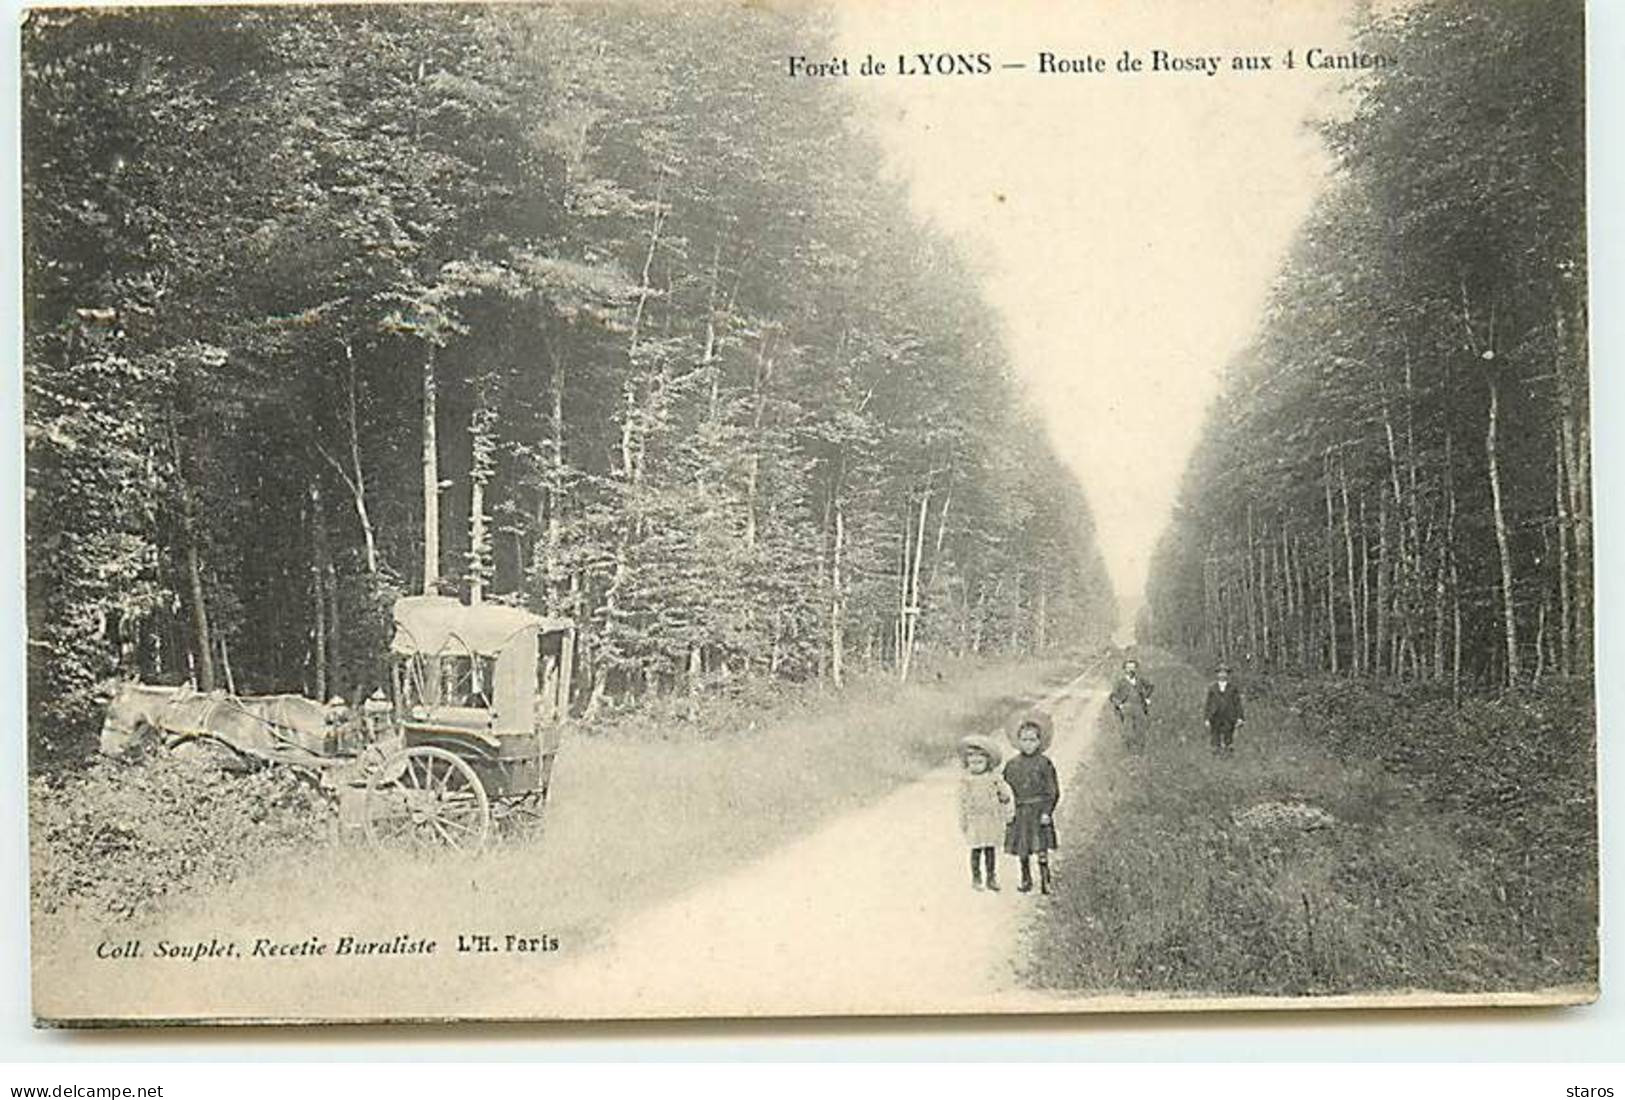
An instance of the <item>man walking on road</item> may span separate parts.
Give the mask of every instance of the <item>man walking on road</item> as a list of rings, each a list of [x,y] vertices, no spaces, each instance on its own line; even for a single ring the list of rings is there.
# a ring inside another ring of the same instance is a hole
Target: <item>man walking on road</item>
[[[1122,676],[1118,678],[1109,699],[1118,717],[1124,739],[1131,751],[1140,752],[1144,750],[1149,724],[1149,701],[1155,686],[1139,675],[1137,660],[1131,658],[1124,661]]]
[[[1230,681],[1230,667],[1222,663],[1216,668],[1216,682],[1209,686],[1205,702],[1204,715],[1214,754],[1230,754],[1233,749],[1233,737],[1235,728],[1244,722],[1243,702],[1240,689]]]

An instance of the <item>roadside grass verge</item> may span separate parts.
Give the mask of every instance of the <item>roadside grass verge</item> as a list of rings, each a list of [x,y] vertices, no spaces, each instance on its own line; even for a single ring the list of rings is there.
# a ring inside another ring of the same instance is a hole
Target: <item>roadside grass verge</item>
[[[1559,684],[1541,692],[1454,705],[1428,693],[1325,680],[1287,680],[1249,685],[1248,716],[1231,758],[1214,759],[1199,716],[1205,682],[1187,667],[1165,658],[1148,670],[1158,686],[1153,749],[1141,758],[1124,753],[1108,710],[1097,753],[1073,783],[1094,804],[1078,809],[1086,824],[1068,848],[1023,976],[1030,986],[1071,991],[1251,995],[1294,995],[1413,990],[1506,991],[1595,983],[1597,890],[1594,728],[1586,685]]]
[[[178,891],[232,881],[250,863],[309,848],[328,837],[327,812],[317,791],[290,771],[270,769],[245,776],[230,776],[191,755],[156,752],[132,764],[96,759],[81,770],[31,778],[28,787],[33,910],[38,918],[77,909],[116,921],[142,917],[172,900]]]
[[[177,820],[119,857],[138,869],[123,875],[116,907],[96,889],[52,891],[60,919],[36,923],[47,937],[139,934],[141,924],[175,938],[241,933],[298,939],[314,934],[388,937],[398,932],[450,936],[459,931],[550,931],[581,947],[613,919],[747,861],[950,760],[959,736],[985,731],[1078,672],[1076,659],[995,663],[937,662],[905,686],[884,678],[852,681],[842,693],[815,689],[779,692],[776,704],[740,705],[731,728],[714,718],[680,723],[627,716],[571,731],[561,748],[540,836],[498,843],[482,854],[377,852],[358,841],[332,842],[331,810],[319,806],[310,810],[316,840],[288,845],[233,831],[187,841],[227,848],[208,877],[177,876],[173,862],[143,858],[195,821]],[[54,846],[48,832],[34,851],[36,885],[69,877],[83,886],[105,872],[86,845]],[[61,793],[108,798],[110,788],[100,785]],[[217,777],[225,799],[236,780]]]

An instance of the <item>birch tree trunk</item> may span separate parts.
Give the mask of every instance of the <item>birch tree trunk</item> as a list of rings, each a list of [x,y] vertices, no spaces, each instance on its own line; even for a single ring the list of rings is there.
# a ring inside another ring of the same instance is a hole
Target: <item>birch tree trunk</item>
[[[942,506],[939,512],[936,536],[934,541],[933,564],[926,586],[926,591],[934,591],[943,562],[948,519],[953,498],[952,485],[952,472],[950,471],[949,486],[945,492]]]
[[[313,483],[309,489],[312,555],[310,568],[312,600],[312,670],[314,686],[313,695],[318,701],[325,702],[328,698],[328,648],[325,567],[326,559],[326,543],[325,530],[320,520],[321,496],[319,487]]]
[[[1259,630],[1256,612],[1257,608],[1257,586],[1254,575],[1256,554],[1253,519],[1253,507],[1249,500],[1246,513],[1246,533],[1247,537],[1246,562],[1243,577],[1243,596],[1247,627],[1248,653],[1249,662],[1259,660]]]
[[[474,475],[471,480],[470,515],[470,538],[468,584],[470,604],[477,605],[483,602],[485,589],[486,571],[482,560],[487,539],[484,497],[486,478]]]
[[[1040,571],[1035,614],[1035,652],[1043,653],[1047,647],[1048,607],[1048,576],[1041,563],[1039,567]]]
[[[1452,623],[1453,629],[1452,654],[1452,699],[1459,707],[1461,686],[1463,645],[1463,618],[1461,604],[1459,570],[1455,555],[1451,556]]]
[[[912,535],[910,512],[905,502],[902,520],[901,557],[898,574],[896,615],[893,626],[893,668],[899,675],[900,679],[906,678],[904,659],[909,601],[908,597]]]
[[[562,721],[568,721],[571,715],[572,687],[574,679],[577,630],[573,627],[566,631],[561,641],[561,648],[559,660],[559,683],[557,701],[557,717]]]
[[[1312,606],[1307,598],[1309,585],[1307,575],[1307,567],[1304,561],[1302,539],[1294,532],[1291,540],[1292,552],[1291,556],[1292,570],[1291,581],[1295,589],[1297,612],[1297,668],[1305,671],[1309,665],[1309,647],[1310,643]]]
[[[755,546],[758,536],[758,524],[761,436],[766,406],[766,394],[774,364],[768,349],[769,336],[764,332],[758,352],[753,387],[753,404],[750,449],[747,456],[745,502],[745,545]]]
[[[1220,631],[1217,608],[1217,597],[1211,546],[1209,552],[1204,556],[1202,565],[1203,587],[1203,633],[1206,646],[1214,658],[1223,659],[1223,641]]]
[[[237,695],[237,689],[234,674],[230,660],[229,647],[226,637],[223,633],[219,635],[220,663],[226,686],[226,691],[232,695]]]
[[[439,485],[437,439],[437,386],[435,368],[435,351],[432,344],[427,351],[422,370],[422,481],[424,525],[423,532],[422,593],[429,596],[437,591],[440,577],[440,540]]]
[[[1335,675],[1339,672],[1339,659],[1335,602],[1334,531],[1334,514],[1331,481],[1331,452],[1329,448],[1323,455],[1323,480],[1325,491],[1326,525],[1325,536],[1326,612],[1326,630],[1330,672]]]
[[[1565,676],[1573,673],[1572,651],[1572,618],[1569,567],[1569,519],[1561,431],[1560,427],[1554,438],[1556,459],[1554,465],[1555,503],[1555,520],[1557,551],[1554,563],[1558,582],[1559,607],[1558,640],[1559,669]]]
[[[1253,554],[1255,559],[1254,572],[1260,636],[1260,660],[1265,667],[1272,661],[1272,622],[1271,581],[1267,559],[1268,534],[1266,524],[1261,523],[1256,538],[1257,547]]]
[[[830,625],[830,669],[832,682],[837,689],[844,685],[844,651],[845,607],[843,563],[845,536],[844,507],[838,499],[834,511],[834,536],[832,560],[832,585]]]
[[[607,684],[607,671],[601,661],[594,660],[595,668],[593,672],[592,685],[588,700],[583,710],[582,717],[583,721],[591,721],[596,715],[602,704],[606,694]]]
[[[212,691],[215,687],[215,672],[212,637],[202,574],[201,554],[195,514],[195,504],[179,439],[179,429],[172,418],[168,426],[169,441],[178,482],[179,523],[185,569],[197,685],[200,691]]]
[[[561,353],[556,343],[550,348],[549,400],[550,410],[548,469],[544,485],[545,520],[542,537],[541,573],[544,605],[550,614],[557,614],[563,598],[560,587],[562,540],[562,519],[564,507],[566,478],[563,397],[565,382],[565,367]]]
[[[1561,467],[1560,509],[1567,517],[1572,582],[1570,618],[1565,617],[1563,631],[1572,640],[1569,644],[1570,659],[1565,662],[1570,671],[1589,671],[1592,665],[1592,571],[1590,537],[1590,512],[1589,441],[1583,409],[1577,409],[1570,380],[1569,327],[1560,301],[1554,307],[1554,330],[1557,353],[1554,367],[1559,409],[1559,460]]]
[[[1390,574],[1393,556],[1391,551],[1389,537],[1389,512],[1386,495],[1379,494],[1378,520],[1379,524],[1379,539],[1376,584],[1376,630],[1377,674],[1381,676],[1385,672],[1384,661],[1388,662],[1386,670],[1398,673],[1398,669],[1389,652],[1390,642],[1389,602],[1391,598]]]
[[[207,692],[215,689],[215,676],[212,639],[202,577],[202,570],[194,523],[189,517],[183,521],[185,547],[184,551],[187,574],[190,610],[199,690]]]
[[[903,611],[903,650],[899,664],[899,681],[906,681],[910,669],[920,611],[919,594],[920,571],[931,490],[927,489],[922,495],[914,542],[912,565],[907,579],[906,602]]]
[[[492,578],[493,565],[485,501],[486,487],[494,471],[496,416],[483,382],[480,386],[470,424],[471,444],[469,542],[467,573],[470,603],[483,603],[486,587]]]
[[[1290,547],[1287,524],[1283,516],[1279,524],[1280,541],[1278,545],[1272,544],[1271,552],[1280,589],[1280,593],[1276,603],[1279,612],[1278,625],[1280,660],[1283,667],[1291,663],[1291,637],[1292,625],[1296,615],[1292,578]]]
[[[1507,683],[1515,687],[1522,677],[1518,650],[1511,555],[1503,502],[1498,445],[1499,413],[1499,381],[1492,376],[1490,382],[1488,420],[1486,434],[1486,451],[1491,492],[1495,535],[1499,557],[1504,632],[1505,636]]]
[[[1266,663],[1275,664],[1281,660],[1278,651],[1282,634],[1279,624],[1281,609],[1279,562],[1274,541],[1269,534],[1266,524],[1260,533],[1259,550],[1259,570],[1261,581],[1261,598],[1264,627],[1264,648]]]
[[[667,171],[663,168],[660,175],[632,320],[629,326],[626,349],[627,374],[623,386],[623,417],[619,441],[620,467],[617,473],[623,485],[629,489],[641,481],[639,456],[643,448],[639,436],[640,410],[638,400],[639,353],[647,304],[653,292],[651,277],[654,259],[658,252],[669,211],[664,201]],[[640,535],[639,522],[623,515],[618,524],[612,573],[603,595],[602,610],[606,625],[616,620],[621,591],[627,580],[628,558],[632,541]],[[601,705],[607,689],[607,671],[603,663],[602,647],[594,647],[592,689],[583,713],[584,719],[594,716]]]
[[[1448,544],[1446,540],[1441,539],[1438,551],[1438,557],[1435,575],[1434,597],[1432,674],[1435,681],[1443,681],[1445,674],[1445,614]]]
[[[1022,583],[1023,575],[1019,570],[1013,573],[1012,592],[1010,610],[1010,633],[1008,643],[1008,648],[1011,653],[1019,652],[1021,624],[1021,603],[1023,587]]]
[[[331,544],[326,523],[325,504],[319,484],[312,484],[312,508],[315,580],[321,599],[318,611],[326,614],[325,645],[322,659],[325,663],[327,688],[337,695],[341,689],[340,664],[338,585],[336,568],[330,548]],[[329,696],[325,691],[318,694],[324,702]]]
[[[1449,562],[1449,583],[1452,607],[1452,642],[1451,667],[1452,700],[1459,705],[1462,664],[1463,619],[1462,614],[1458,557],[1455,539],[1457,503],[1454,480],[1453,435],[1447,430],[1445,444],[1445,479],[1447,500],[1445,546]]]
[[[1532,683],[1534,687],[1538,688],[1544,676],[1546,663],[1546,630],[1548,614],[1548,600],[1544,597],[1538,611],[1535,644],[1535,666],[1532,676]]]
[[[346,339],[343,344],[347,366],[347,417],[349,464],[348,469],[318,444],[316,449],[335,471],[350,492],[352,503],[362,532],[365,568],[370,577],[377,577],[379,565],[375,534],[366,499],[366,483],[364,467],[361,459],[357,407],[357,384],[352,343]]]
[[[1579,437],[1575,477],[1570,487],[1578,503],[1571,511],[1571,521],[1574,525],[1574,542],[1577,582],[1575,590],[1577,623],[1576,646],[1579,667],[1588,672],[1593,668],[1594,601],[1593,596],[1592,507],[1591,493],[1589,428],[1584,418],[1576,420],[1575,430]]]
[[[1373,661],[1372,646],[1371,601],[1369,535],[1366,517],[1366,502],[1363,492],[1359,496],[1360,560],[1361,637],[1360,670],[1367,675],[1371,674]],[[1380,650],[1374,657],[1380,661]]]
[[[1362,635],[1360,627],[1360,609],[1355,578],[1355,557],[1346,471],[1341,454],[1338,465],[1341,490],[1343,531],[1344,533],[1347,595],[1349,603],[1349,624],[1351,632],[1350,669],[1354,675],[1359,675],[1363,670],[1362,651]]]

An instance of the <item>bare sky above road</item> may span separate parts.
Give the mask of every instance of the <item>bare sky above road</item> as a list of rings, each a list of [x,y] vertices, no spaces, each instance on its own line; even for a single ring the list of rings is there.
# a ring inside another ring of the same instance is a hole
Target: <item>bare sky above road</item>
[[[1327,161],[1310,124],[1345,102],[1346,73],[1305,69],[1306,50],[1345,51],[1349,43],[1347,0],[1245,0],[1216,4],[954,0],[854,3],[840,7],[839,40],[855,74],[841,81],[887,149],[892,169],[908,181],[917,210],[964,246],[986,276],[986,293],[1003,316],[1013,358],[1063,457],[1076,472],[1092,504],[1104,554],[1126,614],[1139,603],[1149,561],[1224,365],[1250,339],[1265,295],[1292,236],[1325,180]],[[895,72],[899,52],[990,53],[994,72],[984,76],[858,76],[856,67],[870,52]],[[1154,49],[1179,58],[1224,56],[1220,71],[1118,73],[1115,64],[1125,49],[1150,61]],[[1041,50],[1069,60],[1095,55],[1108,65],[1103,74],[1045,74],[1037,71]],[[1271,72],[1233,72],[1230,56],[1257,53],[1275,58]],[[1295,49],[1296,69],[1281,71],[1286,50]]]

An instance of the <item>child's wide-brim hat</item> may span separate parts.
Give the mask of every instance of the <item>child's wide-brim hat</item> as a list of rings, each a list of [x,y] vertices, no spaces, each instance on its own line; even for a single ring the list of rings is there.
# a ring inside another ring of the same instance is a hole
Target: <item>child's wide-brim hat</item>
[[[1009,733],[1009,739],[1013,745],[1018,745],[1017,736],[1021,729],[1029,726],[1036,727],[1039,732],[1039,752],[1047,751],[1053,740],[1053,720],[1046,712],[1034,710],[1022,716]]]
[[[1004,753],[1003,749],[991,738],[980,735],[968,735],[959,741],[959,750],[962,762],[972,751],[979,752],[988,758],[990,766],[997,766],[1002,760]]]

